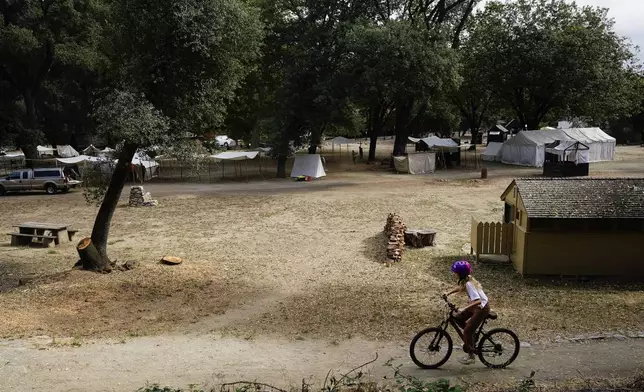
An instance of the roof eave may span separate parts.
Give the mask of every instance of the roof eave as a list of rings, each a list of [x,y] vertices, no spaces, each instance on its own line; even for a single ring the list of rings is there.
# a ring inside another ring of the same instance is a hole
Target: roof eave
[[[516,185],[516,179],[512,181],[502,194],[500,198],[503,201],[505,201],[505,199],[511,188]]]

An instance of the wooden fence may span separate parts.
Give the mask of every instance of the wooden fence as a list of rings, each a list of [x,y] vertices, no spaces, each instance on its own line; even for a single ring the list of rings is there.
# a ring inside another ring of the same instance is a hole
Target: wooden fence
[[[510,255],[512,250],[513,232],[514,226],[512,223],[488,222],[479,222],[473,218],[471,232],[471,252],[476,254],[477,258],[481,255]]]

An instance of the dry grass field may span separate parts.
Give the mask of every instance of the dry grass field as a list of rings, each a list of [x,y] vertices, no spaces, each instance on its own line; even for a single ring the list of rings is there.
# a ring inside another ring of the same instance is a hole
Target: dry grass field
[[[503,212],[499,196],[514,175],[511,167],[498,168],[498,175],[486,180],[473,179],[470,171],[440,172],[433,176],[407,176],[338,162],[328,177],[315,183],[280,188],[293,182],[272,180],[253,186],[226,184],[210,189],[210,185],[146,185],[160,204],[157,208],[127,208],[125,195],[114,216],[108,251],[113,259],[139,261],[138,269],[104,275],[70,270],[77,258],[73,243],[47,249],[10,247],[7,235],[0,244],[0,307],[3,311],[0,338],[42,335],[85,338],[133,336],[187,331],[228,334],[241,337],[278,336],[294,339],[320,338],[335,341],[356,337],[383,340],[407,340],[424,325],[436,323],[441,314],[437,294],[450,287],[449,263],[467,255],[471,217],[498,222]],[[537,341],[586,333],[641,330],[644,299],[644,285],[525,280],[516,275],[510,265],[480,264],[474,268],[500,318],[495,324],[515,328],[522,340]],[[11,232],[12,225],[27,221],[52,221],[68,223],[79,229],[79,236],[89,235],[97,207],[87,206],[79,190],[65,195],[14,195],[0,199],[0,233]],[[408,226],[438,230],[436,247],[406,251],[402,262],[387,268],[382,264],[385,242],[382,231],[388,212],[398,212]],[[622,149],[617,162],[599,165],[592,175],[635,175],[644,155],[641,148]],[[187,262],[176,267],[157,263],[164,255],[182,256]],[[41,277],[29,285],[18,286],[18,278]]]

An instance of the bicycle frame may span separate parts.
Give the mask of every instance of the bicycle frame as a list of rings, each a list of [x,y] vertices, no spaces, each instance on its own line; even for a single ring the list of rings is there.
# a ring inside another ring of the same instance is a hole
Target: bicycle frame
[[[440,323],[439,328],[443,330],[447,333],[447,330],[450,325],[455,329],[462,341],[464,341],[464,336],[463,329],[458,325],[457,321],[454,317],[455,306],[444,298],[443,298],[450,310],[448,316]],[[484,332],[484,328],[488,321],[487,317],[477,329],[474,334],[473,344],[476,346],[479,337]]]

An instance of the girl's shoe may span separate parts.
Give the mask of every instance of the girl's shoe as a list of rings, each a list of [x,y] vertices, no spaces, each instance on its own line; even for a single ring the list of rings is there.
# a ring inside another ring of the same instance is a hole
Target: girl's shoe
[[[475,357],[473,356],[467,355],[463,357],[458,359],[458,362],[465,365],[470,365],[475,363]]]

